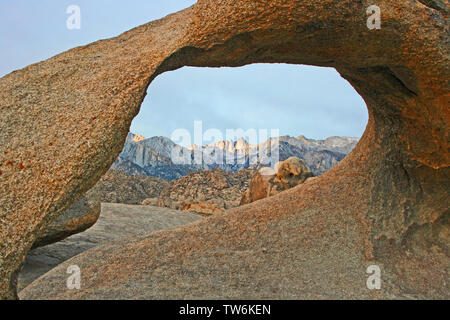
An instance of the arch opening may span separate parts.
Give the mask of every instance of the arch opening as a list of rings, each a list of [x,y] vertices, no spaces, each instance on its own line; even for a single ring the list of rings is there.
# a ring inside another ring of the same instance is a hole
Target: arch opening
[[[136,139],[152,138],[153,141],[137,141],[142,145],[148,145],[148,156],[157,143],[167,144],[169,139],[186,148],[194,146],[228,145],[230,141],[236,144],[237,140],[244,139],[243,148],[247,143],[253,146],[265,143],[269,138],[282,137],[282,141],[304,150],[326,151],[340,153],[333,157],[333,166],[352,150],[367,124],[367,114],[364,101],[348,83],[332,68],[278,64],[254,64],[237,68],[201,68],[187,67],[158,76],[148,88],[148,96],[143,102],[139,113],[132,122],[130,132],[138,135]],[[129,154],[127,146],[120,156],[124,160],[129,160],[142,168],[149,164],[148,160],[134,154]],[[329,160],[325,167],[320,169],[314,168],[315,173],[322,174],[332,168]],[[231,165],[218,166],[226,170],[244,169],[245,165],[239,167]],[[214,163],[210,163],[204,169],[215,169]],[[291,154],[301,157],[301,149]],[[289,154],[285,152],[280,160],[286,160]],[[169,153],[165,150],[164,155],[170,157]]]
[[[200,209],[201,213],[212,213],[228,210],[247,202],[239,202],[246,192],[250,192],[252,176],[263,172],[268,175],[276,174],[280,163],[290,158],[297,158],[304,162],[312,176],[321,176],[345,158],[355,147],[367,123],[367,113],[364,101],[346,80],[342,79],[335,69],[284,64],[255,64],[234,68],[206,68],[186,67],[160,75],[149,85],[147,98],[143,101],[139,113],[134,119],[123,149],[109,171],[130,175],[141,175],[169,180],[173,193],[179,193],[175,199],[167,199],[169,192],[148,195],[148,199],[132,200],[134,204],[149,203],[164,207],[191,210],[191,203],[214,203],[210,212]],[[243,185],[231,196],[214,187],[206,194],[193,182],[196,172],[199,180],[208,179],[204,173],[198,174],[199,170],[213,173],[217,169],[222,170],[229,181],[229,174],[236,176],[243,172],[230,188],[238,184]],[[289,172],[283,179],[295,181],[299,172]],[[274,192],[260,197],[274,196]],[[297,183],[306,181],[302,177]],[[218,211],[216,201],[220,202]],[[289,187],[297,185],[292,182]]]
[[[250,192],[252,180],[258,171],[276,167],[277,163],[295,157],[306,163],[314,176],[321,176],[345,158],[355,147],[367,123],[367,111],[363,100],[349,84],[332,68],[278,64],[256,64],[242,67],[213,69],[209,68],[187,67],[160,75],[152,82],[138,114],[133,120],[128,138],[120,155],[106,174],[88,194],[96,194],[103,205],[103,215],[111,219],[111,212],[133,211],[136,219],[140,219],[144,212],[152,210],[149,206],[177,210],[181,220],[192,221],[187,212],[203,216],[214,215],[277,194],[275,190],[263,195],[259,194],[246,199],[246,193]],[[97,231],[95,225],[89,232],[52,245],[34,250],[28,256],[19,277],[19,289],[23,289],[41,274],[34,271],[39,265],[45,272],[63,261],[55,259],[54,263],[41,264],[49,256],[60,251],[62,245],[68,254],[60,254],[66,260],[72,257],[70,251],[78,254],[92,247]],[[201,162],[196,164],[194,154],[188,163],[180,163],[172,158],[172,150],[178,146],[189,149],[194,145],[202,147]],[[304,182],[310,176],[298,177],[299,172],[288,170],[283,177],[288,181],[284,184],[273,184],[278,187],[292,188]],[[266,155],[265,144],[278,138],[278,154],[268,161],[260,159]],[[93,237],[88,246],[76,242],[84,238]],[[223,156],[222,161],[209,155],[221,152]],[[124,228],[122,236],[128,236],[132,227]],[[251,155],[259,158],[254,162],[250,161]],[[102,220],[102,224],[108,225],[108,220]],[[122,232],[117,229],[117,237]],[[255,185],[256,190],[262,186]]]
[[[3,297],[14,297],[14,274],[22,258],[43,227],[97,181],[119,154],[133,117],[138,113],[148,84],[157,74],[186,65],[205,66],[236,66],[254,62],[285,62],[335,67],[365,99],[370,114],[367,128],[355,151],[334,170],[311,183],[220,216],[173,232],[164,232],[129,241],[126,249],[110,246],[108,252],[93,250],[74,259],[79,263],[111,280],[96,291],[98,282],[88,278],[86,290],[78,291],[77,296],[87,297],[94,292],[120,291],[123,296],[137,290],[130,274],[117,274],[103,262],[114,262],[118,270],[126,270],[150,260],[156,262],[150,267],[161,272],[145,272],[157,286],[139,288],[154,297],[162,286],[174,296],[193,296],[197,293],[218,297],[244,295],[257,298],[280,289],[280,279],[290,279],[292,269],[315,280],[304,278],[302,289],[292,282],[281,282],[282,288],[300,298],[307,292],[323,297],[371,297],[360,285],[366,279],[358,273],[366,263],[380,262],[390,275],[388,291],[379,292],[381,297],[401,297],[401,292],[418,292],[428,297],[448,296],[444,269],[448,260],[445,242],[448,207],[448,162],[446,68],[445,51],[442,46],[445,31],[439,23],[424,25],[424,21],[442,20],[442,16],[416,3],[397,1],[394,7],[389,1],[380,8],[392,17],[380,32],[370,34],[360,16],[366,17],[365,7],[355,1],[330,3],[334,10],[313,3],[283,2],[249,8],[242,6],[243,2],[223,2],[199,1],[195,6],[111,39],[73,50],[38,64],[8,75],[0,80],[0,92],[6,112],[1,116],[5,123],[17,121],[17,106],[33,112],[34,117],[20,117],[23,130],[5,129],[1,135],[10,157],[24,162],[1,173],[7,192],[1,195],[9,225],[2,237],[2,255],[0,291]],[[254,280],[263,290],[249,292],[248,287],[237,284],[232,292],[227,292],[223,275],[215,269],[207,269],[219,255],[222,265],[230,265],[230,278],[246,268],[245,280]],[[264,254],[268,247],[281,255],[283,267],[280,271]],[[192,267],[191,272],[179,273],[176,266],[171,266],[168,253]],[[60,137],[56,137],[46,125],[49,116],[67,121],[53,124]],[[250,261],[238,253],[249,250],[257,269],[242,264]],[[70,293],[55,285],[51,295],[70,298]],[[175,291],[165,280],[171,276],[184,287]],[[69,77],[80,89],[74,92],[62,85]],[[27,201],[15,196],[17,188],[26,189]],[[329,284],[344,283],[352,294],[348,295],[338,286],[330,288]],[[267,270],[278,270],[277,277],[267,278]],[[205,278],[217,280],[218,287],[208,285]],[[35,161],[32,155],[37,149],[41,151]],[[205,290],[193,294],[191,290],[199,287]],[[186,48],[195,48],[193,52],[180,52]],[[33,135],[41,138],[37,147]],[[309,259],[297,259],[300,252]],[[52,278],[63,284],[59,275]],[[56,153],[53,147],[60,147],[62,152]],[[188,242],[193,251],[185,250]],[[36,167],[42,171],[32,174]],[[209,275],[203,278],[192,275]]]

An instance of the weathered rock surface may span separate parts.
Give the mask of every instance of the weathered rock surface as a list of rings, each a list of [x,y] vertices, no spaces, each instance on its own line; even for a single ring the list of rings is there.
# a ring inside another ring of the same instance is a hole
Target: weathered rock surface
[[[249,185],[249,189],[243,194],[240,203],[240,205],[248,204],[258,200],[263,199],[275,195],[275,190],[272,189],[273,181],[275,177],[275,173],[271,171],[271,174],[266,174],[262,173],[263,169],[259,169],[252,178]]]
[[[96,196],[101,202],[112,203],[135,204],[141,204],[146,198],[158,197],[161,193],[169,184],[169,182],[163,179],[148,176],[136,175],[130,175],[113,170],[109,170],[94,187],[94,188],[89,191]]]
[[[448,3],[433,1],[379,0],[382,24],[380,30],[367,28],[367,8],[373,2],[352,0],[308,1],[271,0],[258,1],[238,0],[223,1],[199,0],[194,6],[160,20],[151,22],[114,38],[74,49],[0,78],[0,298],[15,298],[17,270],[25,255],[45,227],[99,180],[121,152],[133,118],[138,112],[149,84],[158,74],[188,65],[204,67],[239,66],[251,63],[287,63],[334,67],[361,94],[368,106],[369,120],[365,133],[352,153],[326,174],[279,194],[175,230],[163,231],[94,248],[62,264],[33,283],[31,288],[39,288],[39,293],[23,296],[30,299],[182,298],[400,298],[404,297],[449,298],[448,267],[450,164],[448,128],[450,118],[448,84],[450,76]],[[69,291],[64,286],[67,263],[79,265],[83,272],[82,290]],[[366,267],[377,264],[382,270],[382,290],[367,290]]]
[[[305,182],[305,180],[313,176],[311,170],[305,162],[295,157],[291,157],[284,161],[277,163],[274,167],[274,169],[270,168],[264,168],[257,171],[250,181],[249,188],[243,195],[241,199],[240,205],[248,204],[255,201],[275,195],[283,191],[287,190]]]
[[[158,204],[158,200],[160,199],[156,198],[148,198],[142,201],[142,203],[143,206],[157,206]]]
[[[226,208],[226,205],[224,201],[217,200],[215,199],[210,199],[212,200],[201,201],[197,201],[185,203],[181,209],[181,210],[186,211],[188,211],[204,215],[211,215],[221,213],[226,211],[225,206]]]
[[[98,221],[92,228],[56,243],[30,251],[25,260],[23,268],[19,274],[18,287],[19,292],[36,279],[61,263],[87,250],[102,244],[107,244],[123,238],[131,237],[135,237],[157,231],[178,227],[201,219],[201,216],[195,214],[156,207],[102,203],[101,208],[101,215]],[[34,289],[27,291],[29,295]],[[38,294],[37,290],[34,294]]]
[[[60,241],[72,235],[85,231],[96,223],[100,215],[101,205],[98,200],[92,200],[90,201],[84,196],[78,200],[67,210],[57,217],[57,219],[49,224],[44,231],[34,243],[32,249]]]
[[[172,160],[172,150],[176,147],[182,148],[166,137],[154,137],[147,139],[139,135],[129,133],[122,151],[111,168],[118,171],[131,175],[131,174],[146,175],[154,177],[158,177],[167,180],[173,180],[178,179],[190,173],[201,169],[201,166],[196,166],[188,164],[175,164]]]
[[[157,205],[161,207],[166,207],[174,209],[193,212],[205,215],[217,214],[238,206],[243,193],[248,189],[251,178],[255,171],[247,168],[235,173],[230,172],[226,172],[218,168],[213,170],[200,170],[190,174],[178,180],[171,181],[169,185],[162,191],[158,198]]]
[[[286,160],[278,163],[274,166],[274,171],[276,171],[276,175],[274,181],[274,185],[277,186],[277,190],[278,192],[286,190],[296,186],[304,182],[307,178],[313,177],[313,173],[306,163],[302,160],[295,157],[291,157]]]

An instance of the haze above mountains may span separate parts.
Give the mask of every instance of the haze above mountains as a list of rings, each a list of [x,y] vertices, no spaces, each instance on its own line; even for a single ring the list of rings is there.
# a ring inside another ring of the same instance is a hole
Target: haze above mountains
[[[242,138],[235,141],[221,141],[213,144],[202,146],[193,146],[186,148],[178,145],[166,137],[157,137],[147,138],[129,132],[122,152],[114,163],[111,169],[131,175],[144,175],[157,177],[169,180],[178,179],[192,172],[199,170],[212,170],[218,168],[228,171],[236,172],[248,168],[257,169],[264,166],[269,166],[268,159],[272,154],[270,149],[275,140],[271,138],[264,142],[257,145],[252,145]],[[315,175],[323,174],[340,161],[354,148],[359,139],[348,137],[330,137],[324,140],[309,139],[303,136],[296,137],[284,136],[279,137],[278,157],[280,162],[292,156],[305,160]],[[183,153],[188,161],[180,163],[171,155]],[[194,162],[199,156],[202,162]],[[255,161],[251,160],[255,156],[259,157]],[[232,162],[226,159],[235,159]]]

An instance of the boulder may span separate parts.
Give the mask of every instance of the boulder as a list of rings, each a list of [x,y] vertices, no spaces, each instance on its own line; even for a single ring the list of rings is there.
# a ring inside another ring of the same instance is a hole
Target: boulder
[[[169,182],[163,179],[144,175],[130,175],[114,170],[109,170],[90,191],[91,193],[95,194],[101,201],[106,203],[141,204],[145,199],[158,197],[161,193],[163,189],[169,185]]]
[[[143,199],[142,205],[145,206],[158,206],[158,198],[148,198],[144,200]]]
[[[276,175],[274,174],[265,174],[260,171],[256,172],[250,181],[249,188],[243,195],[240,202],[240,205],[251,203],[255,201],[269,197],[275,194],[276,188],[274,188],[273,182]]]
[[[84,272],[81,290],[69,290],[61,284],[66,282],[68,262],[60,265],[30,285],[40,289],[37,295],[28,290],[23,297],[31,299],[172,298],[218,298],[361,299],[418,297],[448,299],[450,291],[448,277],[448,235],[450,175],[448,85],[450,47],[448,43],[448,3],[437,1],[384,0],[377,2],[381,15],[381,29],[372,28],[368,1],[340,0],[295,0],[229,1],[199,0],[192,7],[136,28],[116,37],[73,49],[0,78],[0,298],[15,299],[18,269],[28,251],[47,225],[94,185],[111,166],[123,148],[132,120],[138,113],[150,84],[159,74],[186,66],[207,67],[235,67],[253,63],[279,63],[304,64],[335,68],[366,101],[369,120],[364,134],[356,147],[344,160],[320,177],[279,194],[174,230],[164,231],[133,239],[125,239],[89,250],[71,259],[70,264],[77,264]],[[382,289],[367,289],[367,267],[377,265],[382,271]]]
[[[189,174],[178,180],[171,181],[167,187],[162,191],[158,199],[152,202],[161,207],[165,207],[178,210],[184,210],[199,213],[205,215],[210,215],[219,213],[238,206],[242,194],[248,187],[254,170],[248,169],[244,169],[234,173],[230,172],[225,172],[219,168],[212,170],[200,170]]]
[[[90,201],[84,196],[83,196],[73,204],[70,208],[65,211],[54,221],[49,224],[44,231],[33,244],[32,249],[60,241],[72,235],[85,231],[96,223],[100,215],[101,209],[101,205],[99,201]]]
[[[313,176],[313,174],[311,170],[308,166],[305,161],[295,157],[291,157],[286,160],[278,163],[275,165],[274,169],[277,173],[272,183],[276,186],[278,192],[286,190],[296,186],[302,183],[307,179]]]
[[[185,202],[181,210],[196,213],[203,215],[211,215],[220,213],[225,212],[225,204],[221,201],[210,200],[206,201],[198,201],[186,203]]]
[[[256,172],[251,181],[248,190],[243,195],[241,199],[240,205],[246,204],[265,198],[269,197],[296,186],[305,182],[305,180],[313,176],[313,174],[305,161],[299,159],[295,157],[291,157],[286,160],[278,163],[274,167],[274,169],[265,167]]]

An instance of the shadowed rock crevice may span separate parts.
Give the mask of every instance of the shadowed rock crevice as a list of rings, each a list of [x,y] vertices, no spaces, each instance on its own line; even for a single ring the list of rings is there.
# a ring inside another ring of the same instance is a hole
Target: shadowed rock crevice
[[[20,273],[18,283],[18,289],[21,290],[36,279],[61,263],[85,251],[102,244],[107,244],[125,237],[130,238],[149,233],[172,228],[192,222],[201,219],[201,216],[187,212],[183,212],[162,208],[120,204],[103,203],[101,216],[96,224],[85,232],[74,235],[62,241],[43,247],[31,250],[28,254],[23,267]]]
[[[35,242],[32,247],[32,249],[60,241],[74,234],[82,232],[94,225],[99,217],[101,208],[100,202],[97,200],[89,200],[83,196],[78,200],[67,210],[51,223],[47,225],[46,229]]]
[[[121,152],[133,118],[138,112],[150,83],[158,74],[185,66],[215,67],[267,62],[335,67],[366,101],[370,120],[362,139],[351,154],[326,174],[277,195],[182,228],[92,249],[71,260],[84,270],[83,289],[72,293],[64,288],[67,267],[64,263],[23,290],[23,298],[357,298],[448,297],[448,255],[441,249],[430,250],[420,243],[434,243],[433,233],[414,231],[414,226],[434,225],[435,230],[444,230],[449,203],[448,80],[450,76],[446,27],[436,22],[436,12],[415,1],[403,0],[384,0],[379,3],[383,21],[381,30],[369,30],[366,25],[367,16],[364,5],[355,0],[311,1],[223,1],[201,0],[193,7],[134,29],[118,37],[68,51],[53,58],[7,75],[0,80],[0,204],[0,298],[14,298],[12,275],[35,240],[46,226],[100,179]],[[365,268],[373,263],[384,267],[383,290],[375,292],[367,290]],[[424,240],[401,246],[410,237]]]
[[[431,8],[442,12],[443,13],[447,13],[448,15],[449,9],[448,4],[445,4],[444,0],[418,0],[418,1],[426,6]]]

